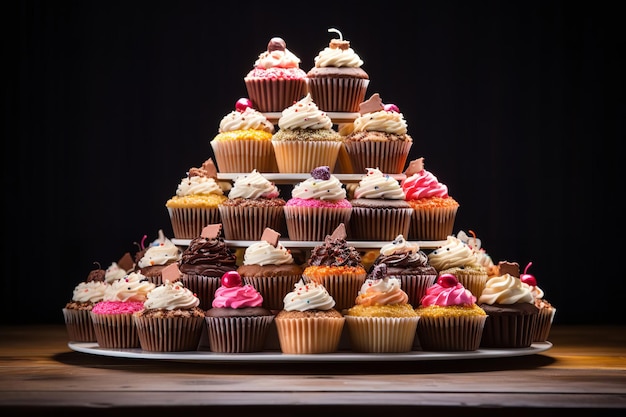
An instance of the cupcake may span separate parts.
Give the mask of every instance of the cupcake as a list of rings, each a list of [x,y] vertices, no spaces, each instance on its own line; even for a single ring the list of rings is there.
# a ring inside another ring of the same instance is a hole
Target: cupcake
[[[350,220],[350,230],[349,235],[356,240],[383,241],[392,240],[399,235],[408,235],[411,218],[413,211],[409,203],[405,201],[405,195],[398,181],[394,178],[382,172],[377,168],[367,168],[367,173],[362,178],[354,191],[353,197],[350,201],[352,208]]]
[[[386,264],[386,276],[398,278],[401,282],[401,287],[407,294],[409,298],[409,304],[415,307],[419,306],[420,301],[426,290],[430,286],[436,281],[438,274],[435,268],[429,263],[428,256],[422,251],[417,243],[406,241],[403,235],[398,235],[395,239],[381,247],[378,255],[374,260],[370,269],[370,273],[378,264]]]
[[[346,196],[346,190],[338,178],[331,174],[328,166],[321,166],[311,170],[311,176],[293,187],[291,193],[291,198],[287,200],[284,209],[286,226],[290,240],[298,241],[320,241],[330,234],[341,224],[349,224],[352,211],[352,207]]]
[[[335,308],[341,312],[345,309],[352,307],[367,274],[361,260],[359,252],[353,247],[348,245],[346,239],[346,230],[344,224],[340,224],[331,235],[327,235],[324,242],[312,249],[303,273],[303,279],[322,285],[334,299],[336,303]]]
[[[323,285],[302,279],[296,283],[291,291],[285,295],[283,302],[283,309],[277,313],[274,320],[279,341],[280,349],[284,354],[320,354],[337,352],[345,321],[344,316],[335,308],[335,301]]]
[[[211,351],[223,353],[236,353],[257,352],[263,349],[274,316],[271,311],[262,307],[263,297],[252,285],[242,283],[241,277],[235,270],[224,274],[221,278],[221,285],[216,291],[211,307],[206,313],[206,323],[208,330],[209,346]]]
[[[218,205],[227,199],[217,180],[217,171],[213,162],[210,158],[199,168],[190,168],[187,177],[181,179],[176,191],[176,195],[169,199],[166,204],[172,226],[174,237],[178,239],[191,239],[197,237],[205,225],[220,223]]]
[[[284,224],[284,206],[286,201],[280,197],[280,190],[255,169],[249,174],[238,176],[235,180],[231,189],[228,194],[228,199],[222,202],[219,207],[220,216],[223,224],[225,238],[229,240],[259,240],[265,228],[270,227],[276,230],[281,230]]]
[[[107,284],[105,280],[105,271],[99,267],[91,271],[85,281],[78,283],[74,288],[72,297],[62,310],[69,339],[72,342],[96,342],[96,337],[90,313],[95,304],[103,300],[105,291]]]
[[[162,270],[169,265],[178,262],[181,258],[182,251],[169,239],[165,236],[162,230],[159,230],[157,239],[152,242],[138,262],[137,267],[143,276],[147,278],[156,285],[160,285],[163,283],[162,276]]]
[[[334,168],[338,158],[339,151],[343,143],[343,138],[333,127],[333,123],[326,113],[319,110],[316,104],[312,99],[310,93],[283,110],[278,122],[279,130],[272,136],[272,143],[274,150],[279,173],[306,173],[318,166],[328,166]]]
[[[379,264],[372,271],[363,284],[355,300],[355,305],[345,311],[345,316],[351,347],[355,352],[382,353],[398,353],[411,351],[414,341],[419,318],[412,305],[408,303],[408,295],[401,288],[401,281],[397,278],[387,276],[386,264]]]
[[[499,262],[500,275],[488,279],[484,289],[478,298],[477,303],[488,315],[483,332],[480,346],[491,348],[521,348],[530,347],[534,339],[538,318],[539,310],[535,305],[535,299],[531,291],[531,287],[522,283],[519,277],[519,265],[514,262]]]
[[[236,102],[236,109],[223,117],[220,123],[218,133],[210,142],[220,173],[230,173],[249,172],[255,169],[261,172],[277,172],[277,168],[271,139],[274,132],[274,125],[261,113],[253,108],[250,100],[243,98]]]
[[[300,59],[287,48],[284,40],[279,37],[274,37],[268,42],[267,49],[259,55],[252,68],[244,78],[245,87],[254,108],[261,112],[279,112],[301,99],[307,93],[306,72],[299,67]]]
[[[350,159],[352,168],[356,172],[361,172],[370,167],[377,167],[386,174],[399,174],[403,172],[413,141],[412,137],[407,133],[407,123],[398,107],[393,104],[383,104],[377,92],[368,100],[360,104],[359,111],[360,115],[353,122],[351,131],[344,138],[344,146]]]
[[[498,267],[494,263],[491,257],[482,246],[481,240],[477,238],[475,232],[469,229],[470,237],[462,230],[457,233],[456,237],[469,246],[474,252],[479,264],[485,268],[487,272],[488,276],[493,276],[497,275],[498,271]]]
[[[104,281],[109,284],[122,278],[134,271],[135,265],[130,253],[126,252],[117,262],[112,262],[109,266],[105,271],[104,277]]]
[[[224,273],[237,270],[237,259],[235,254],[227,245],[222,236],[222,224],[214,224],[205,226],[200,235],[191,241],[182,253],[179,263],[179,268],[182,274],[180,279],[184,285],[197,295],[200,301],[200,308],[204,310],[211,308],[214,293],[220,284],[220,278]]]
[[[442,183],[430,172],[424,169],[422,157],[411,162],[405,173],[406,177],[401,184],[405,193],[406,199],[414,210],[410,227],[409,238],[416,240],[444,240],[451,235],[459,206],[458,202],[448,194],[448,187]]]
[[[141,349],[148,351],[165,352],[193,351],[197,350],[205,323],[204,319],[205,315],[203,310],[199,308],[199,299],[189,289],[185,288],[180,279],[180,272],[176,263],[170,265],[163,270],[164,283],[151,290],[148,294],[142,310],[134,313],[133,318],[139,339]]]
[[[417,327],[418,339],[422,350],[433,351],[473,351],[479,348],[484,327],[487,316],[484,310],[476,304],[476,296],[466,289],[458,281],[453,274],[444,274],[438,277],[437,282],[427,289],[416,311],[420,318]]]
[[[533,342],[546,342],[548,338],[556,311],[556,309],[549,301],[544,298],[544,291],[537,285],[537,281],[534,275],[529,274],[528,271],[533,262],[529,262],[525,268],[523,273],[520,277],[521,282],[525,285],[529,286],[534,299],[535,306],[539,309],[535,334],[534,332]]]
[[[91,312],[91,316],[98,345],[102,348],[139,348],[140,344],[133,318],[134,313],[142,310],[148,293],[157,286],[139,272],[132,272],[126,276],[108,285],[105,291],[103,300],[95,304]]]
[[[339,38],[330,40],[329,46],[320,51],[314,60],[314,66],[307,73],[308,90],[321,109],[328,112],[357,112],[359,105],[364,99],[369,82],[369,75],[362,69],[363,61],[350,46],[350,41],[344,40],[342,34],[339,30],[332,28],[327,32],[336,32]]]
[[[245,284],[253,285],[263,296],[263,307],[273,310],[282,310],[284,297],[302,277],[303,267],[295,262],[290,251],[279,242],[280,233],[270,228],[266,228],[261,237],[260,241],[254,243],[246,248],[243,257],[243,264],[239,266],[237,271]]]
[[[473,294],[480,295],[488,278],[487,269],[479,263],[475,253],[470,246],[466,244],[456,237],[451,235],[447,238],[443,244],[428,254],[430,264],[437,270],[439,275],[446,274],[451,274],[455,276],[461,284]]]

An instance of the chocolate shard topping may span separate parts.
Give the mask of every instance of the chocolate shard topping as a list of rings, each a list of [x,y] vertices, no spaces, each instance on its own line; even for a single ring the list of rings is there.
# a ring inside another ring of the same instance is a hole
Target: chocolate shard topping
[[[129,271],[133,269],[134,266],[134,262],[129,252],[126,252],[120,259],[117,263],[119,267],[125,271]]]
[[[179,270],[179,266],[177,262],[174,262],[165,267],[162,271],[162,278],[165,283],[166,280],[172,283],[178,281],[181,277],[181,271]]]
[[[421,157],[411,161],[408,166],[404,173],[408,177],[420,172],[424,169],[424,159],[425,158]]]
[[[261,240],[267,241],[270,244],[275,247],[277,247],[279,238],[281,234],[272,229],[268,227],[266,227],[263,232],[262,237],[261,235]]]
[[[371,113],[379,111],[384,110],[384,106],[380,97],[379,93],[375,93],[367,100],[359,104],[359,113],[362,115],[367,113]]]
[[[519,278],[520,277],[520,273],[519,264],[516,262],[500,261],[498,264],[499,274],[501,275],[508,274],[515,277]]]
[[[214,224],[208,225],[204,227],[201,233],[201,237],[203,237],[209,239],[215,239],[219,237],[222,229],[222,225],[223,224],[219,223],[218,224]]]
[[[346,228],[344,223],[341,223],[333,232],[331,236],[330,235],[330,240],[335,240],[340,239],[345,240],[347,236]]]

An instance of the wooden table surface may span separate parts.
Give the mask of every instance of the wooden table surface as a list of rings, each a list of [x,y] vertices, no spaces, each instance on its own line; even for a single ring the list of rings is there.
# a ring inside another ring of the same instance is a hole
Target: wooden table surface
[[[2,416],[45,415],[56,412],[63,416],[132,415],[136,416],[175,415],[179,416],[228,417],[236,415],[307,416],[339,415],[374,416],[425,416],[424,411],[438,416],[484,416],[553,415],[567,409],[588,411],[590,415],[622,415],[626,407],[626,326],[554,326],[550,335],[553,347],[542,353],[518,357],[396,362],[383,361],[349,362],[244,363],[188,362],[108,357],[75,351],[69,348],[64,325],[42,325],[38,326],[0,326],[0,412]]]

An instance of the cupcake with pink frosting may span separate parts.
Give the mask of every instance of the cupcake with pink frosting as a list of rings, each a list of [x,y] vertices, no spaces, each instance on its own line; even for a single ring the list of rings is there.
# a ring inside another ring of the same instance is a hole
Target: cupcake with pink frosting
[[[345,186],[331,172],[329,166],[318,166],[311,171],[310,177],[294,186],[291,192],[291,197],[284,206],[285,220],[289,237],[293,241],[323,241],[327,235],[331,235],[336,228],[342,223],[348,227],[353,207],[347,197]]]
[[[212,352],[232,353],[257,352],[263,350],[268,333],[274,316],[270,310],[263,307],[263,296],[251,285],[243,283],[241,277],[236,271],[231,271],[224,274],[221,278],[221,284],[215,292],[211,308],[207,310],[205,319],[208,331],[209,347]]]
[[[439,181],[437,177],[430,172],[424,169],[424,158],[418,158],[410,163],[405,173],[406,177],[401,184],[407,201],[413,209],[413,213],[410,224],[409,239],[421,241],[444,240],[452,234],[458,209],[460,205],[456,200],[449,195],[447,186]]]
[[[479,348],[484,327],[487,316],[484,310],[476,304],[476,297],[459,282],[453,274],[443,274],[438,278],[436,283],[429,287],[420,302],[420,306],[415,310],[420,318],[417,327],[418,339],[422,350],[435,351],[473,351]]]
[[[102,348],[139,348],[140,344],[133,318],[134,313],[142,310],[148,293],[157,286],[139,272],[133,272],[108,285],[104,293],[103,300],[94,305],[91,313],[91,317],[98,345]]]
[[[372,271],[363,284],[355,300],[355,305],[345,311],[345,317],[352,350],[357,352],[396,353],[411,351],[419,318],[412,305],[408,303],[409,298],[406,292],[402,290],[400,278],[388,277],[385,264],[378,264]]]

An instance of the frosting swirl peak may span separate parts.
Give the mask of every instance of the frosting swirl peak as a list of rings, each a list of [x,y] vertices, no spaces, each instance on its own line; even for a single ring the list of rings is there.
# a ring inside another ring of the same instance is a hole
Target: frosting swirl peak
[[[294,285],[294,290],[286,295],[283,300],[284,306],[284,310],[289,311],[329,310],[335,306],[335,301],[332,296],[328,293],[325,287],[314,282],[305,283],[302,279]]]
[[[324,112],[319,110],[318,106],[313,101],[311,96],[308,92],[307,95],[297,102],[282,111],[282,114],[278,121],[278,125],[280,129],[287,129],[291,130],[300,129],[322,129],[331,130],[333,123],[329,116]]]

